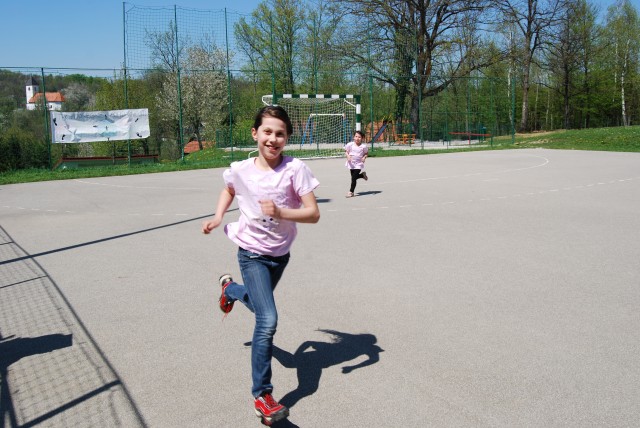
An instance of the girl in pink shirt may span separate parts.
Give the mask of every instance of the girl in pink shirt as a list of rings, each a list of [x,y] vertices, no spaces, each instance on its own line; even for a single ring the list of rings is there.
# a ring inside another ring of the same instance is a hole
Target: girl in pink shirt
[[[291,246],[297,234],[296,223],[318,223],[320,214],[313,190],[320,184],[303,161],[282,154],[293,128],[287,113],[281,106],[265,106],[257,113],[251,135],[258,145],[258,157],[232,163],[223,174],[225,185],[219,197],[214,218],[203,223],[202,230],[206,235],[220,225],[226,212],[236,197],[241,217],[236,222],[228,224],[224,227],[225,234],[238,246],[238,260],[244,284],[235,283],[229,274],[222,275],[219,280],[222,290],[219,302],[220,309],[226,314],[232,310],[235,301],[239,301],[255,314],[255,327],[251,344],[252,388],[256,414],[269,424],[288,416],[289,410],[272,397],[271,362],[273,350],[273,337],[276,330],[278,317],[273,292],[289,260]]]
[[[364,169],[364,164],[368,155],[368,147],[366,143],[363,143],[363,139],[366,135],[361,131],[356,131],[353,138],[353,141],[349,142],[345,147],[345,151],[347,159],[345,165],[346,167],[350,169],[351,181],[350,190],[345,197],[353,197],[357,181],[359,178],[363,178],[365,181],[369,179]]]

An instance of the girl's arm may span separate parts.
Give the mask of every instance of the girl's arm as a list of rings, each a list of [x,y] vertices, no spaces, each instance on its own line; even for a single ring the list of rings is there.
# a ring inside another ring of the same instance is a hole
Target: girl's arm
[[[300,223],[317,223],[320,218],[320,213],[314,192],[313,191],[300,197],[304,207],[295,209],[289,208],[283,208],[276,206],[272,200],[268,200],[260,201],[262,212],[265,215],[280,219],[292,221]]]
[[[350,151],[350,147],[348,143],[345,147],[345,151],[346,157],[349,162],[351,161]]]
[[[216,210],[214,217],[210,220],[203,222],[202,231],[205,235],[209,233],[220,225],[227,210],[231,204],[233,200],[235,195],[235,191],[231,188],[225,187],[221,192],[218,199]]]

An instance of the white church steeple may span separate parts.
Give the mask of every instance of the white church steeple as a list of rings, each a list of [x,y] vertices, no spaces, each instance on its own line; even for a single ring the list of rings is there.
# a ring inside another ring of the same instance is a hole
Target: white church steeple
[[[39,92],[39,86],[35,79],[31,76],[26,83],[26,104],[28,109],[35,109],[35,104],[32,105],[32,108],[29,108],[29,101],[33,96]]]

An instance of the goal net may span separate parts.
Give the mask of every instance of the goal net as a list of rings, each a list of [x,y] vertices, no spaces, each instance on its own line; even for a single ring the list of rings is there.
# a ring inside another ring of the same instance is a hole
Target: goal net
[[[355,131],[361,129],[360,112],[360,95],[350,95],[298,94],[276,94],[275,99],[273,95],[266,95],[262,97],[262,102],[266,105],[281,105],[287,112],[292,122],[294,131],[290,137],[286,149],[288,154],[296,157],[305,158],[339,157],[344,155],[344,147],[351,139]]]

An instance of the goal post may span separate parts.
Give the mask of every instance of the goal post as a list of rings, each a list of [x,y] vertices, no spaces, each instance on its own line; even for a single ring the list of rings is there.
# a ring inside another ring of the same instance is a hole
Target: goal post
[[[361,130],[361,108],[359,95],[345,94],[275,94],[262,96],[262,102],[266,105],[278,105],[284,108],[288,113],[293,125],[293,133],[289,138],[286,151],[293,156],[305,158],[332,157],[344,156],[344,147],[351,139],[355,131]]]

